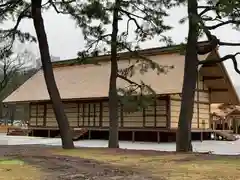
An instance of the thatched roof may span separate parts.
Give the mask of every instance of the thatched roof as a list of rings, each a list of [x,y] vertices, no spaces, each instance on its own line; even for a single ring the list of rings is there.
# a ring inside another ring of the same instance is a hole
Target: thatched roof
[[[108,97],[109,83],[109,79],[111,67],[109,59],[110,55],[93,57],[91,62],[98,62],[98,65],[94,64],[87,64],[81,65],[74,63],[77,60],[62,61],[53,64],[53,69],[56,82],[62,99],[65,100],[71,100]],[[175,66],[167,73],[158,75],[156,71],[150,70],[142,75],[138,70],[130,79],[135,82],[139,83],[141,81],[150,86],[156,93],[161,95],[181,93],[182,91],[184,71],[185,56],[182,54],[176,48],[152,48],[139,51],[140,55],[157,63],[161,66]],[[233,104],[239,104],[239,99],[237,95],[226,70],[223,63],[219,63],[213,66],[202,66],[199,70],[199,75],[205,77],[204,82],[207,87],[212,90],[210,99],[214,103],[230,102]],[[7,103],[45,101],[50,100],[47,90],[42,69],[40,71],[27,81],[3,101],[3,102]],[[120,53],[118,64],[119,68],[127,68],[137,61],[140,58],[133,57],[128,53]],[[219,57],[217,50],[205,55],[199,56],[199,60],[215,59]],[[130,85],[127,82],[118,78],[117,83],[118,88],[124,88]]]
[[[67,100],[95,98],[99,98],[108,97],[109,85],[109,80],[111,68],[109,61],[100,61],[98,65],[94,64],[77,65],[65,64],[56,64],[53,69],[56,82],[62,99]],[[141,83],[141,81],[150,86],[158,94],[172,94],[181,93],[182,89],[184,68],[184,55],[177,53],[168,53],[159,51],[158,53],[151,56],[147,53],[147,57],[161,66],[174,66],[174,68],[169,70],[166,74],[163,73],[157,74],[156,69],[155,71],[151,70],[142,74],[137,69],[135,74],[130,79],[137,83]],[[4,100],[4,102],[24,102],[45,101],[50,99],[49,97],[44,78],[43,71],[41,70],[20,87]],[[119,69],[131,66],[137,59],[125,60],[123,59],[118,62]],[[129,86],[129,83],[118,78],[117,85],[120,89]],[[208,55],[199,57],[200,59],[204,59]]]

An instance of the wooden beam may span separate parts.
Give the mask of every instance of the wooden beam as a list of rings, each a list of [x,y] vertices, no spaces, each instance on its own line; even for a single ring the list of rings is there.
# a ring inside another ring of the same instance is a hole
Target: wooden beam
[[[203,68],[208,67],[217,67],[217,64],[206,64],[202,66]]]
[[[224,77],[222,76],[203,76],[203,80],[205,81],[209,80],[213,80],[224,79]]]
[[[227,92],[229,90],[224,88],[220,89],[221,88],[217,89],[211,89],[211,92]]]

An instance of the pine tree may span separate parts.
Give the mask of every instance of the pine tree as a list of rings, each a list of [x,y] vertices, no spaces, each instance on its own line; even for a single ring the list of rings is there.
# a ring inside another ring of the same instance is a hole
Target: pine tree
[[[188,0],[188,9],[189,29],[187,42],[186,49],[185,59],[184,76],[182,92],[182,98],[179,119],[177,135],[177,140],[176,151],[180,152],[183,151],[192,151],[191,138],[191,128],[193,113],[194,99],[190,98],[195,96],[195,90],[196,82],[198,71],[197,67],[198,63],[197,51],[197,47],[198,33],[197,35],[198,24],[196,20],[197,14],[197,0]]]
[[[33,0],[29,2],[22,0],[7,0],[1,1],[0,8],[1,9],[0,16],[0,21],[8,20],[12,17],[16,17],[12,20],[17,19],[15,26],[11,29],[5,30],[1,30],[0,35],[1,33],[1,39],[5,40],[6,43],[2,49],[5,55],[11,54],[12,46],[16,37],[19,37],[20,41],[24,42],[25,39],[30,39],[36,40],[31,35],[27,33],[23,33],[17,29],[22,19],[27,18],[32,18],[36,33],[40,52],[43,69],[45,81],[46,83],[48,92],[53,105],[53,108],[60,131],[60,133],[62,140],[62,147],[66,149],[74,148],[72,137],[72,133],[69,126],[68,120],[64,111],[63,103],[61,102],[61,98],[55,82],[50,56],[47,38],[46,34],[43,20],[41,12],[42,8],[42,0]],[[53,1],[49,1],[45,6],[49,4],[51,6]]]
[[[155,1],[139,0],[132,0],[128,1],[120,0],[116,0],[113,2],[105,0],[88,0],[87,2],[78,4],[74,2],[69,4],[61,3],[59,9],[62,8],[61,12],[70,13],[82,30],[85,40],[87,41],[86,50],[79,53],[82,63],[94,63],[89,61],[88,57],[99,56],[97,55],[111,53],[111,71],[109,85],[109,109],[110,125],[109,148],[118,148],[118,111],[119,101],[121,99],[123,103],[127,94],[132,100],[133,95],[139,95],[139,97],[145,97],[150,94],[155,95],[154,90],[143,82],[139,83],[131,81],[130,78],[134,73],[137,68],[141,67],[140,72],[144,73],[149,68],[155,69],[159,73],[165,73],[173,67],[164,66],[160,66],[156,63],[138,53],[139,47],[139,43],[156,37],[160,37],[159,40],[166,42],[170,45],[171,39],[163,35],[163,33],[172,28],[164,24],[163,17],[167,16],[165,9],[175,5],[169,0],[159,0]],[[129,58],[137,58],[138,65],[133,65],[125,69],[119,69],[117,62],[119,58],[118,53],[126,50],[130,52]],[[116,82],[118,77],[130,83],[129,89],[118,89]],[[128,39],[128,35],[132,33],[129,27],[132,21],[135,27],[134,31],[136,36],[135,39],[135,43]],[[126,30],[120,31],[119,28],[119,24],[122,20],[126,20]],[[107,32],[106,25],[112,25],[111,32]],[[133,98],[136,100],[142,101],[142,98]],[[57,7],[57,12],[60,12]]]
[[[240,22],[239,15],[239,8],[240,6],[238,1],[208,0],[206,6],[201,6],[197,4],[197,0],[189,0],[188,3],[188,10],[189,28],[188,41],[186,47],[185,67],[184,76],[181,107],[179,119],[179,123],[177,135],[177,142],[176,151],[192,151],[191,138],[191,125],[193,113],[193,108],[195,92],[195,87],[197,80],[196,76],[198,69],[198,65],[213,64],[227,60],[232,59],[236,72],[240,73],[240,72],[237,66],[236,56],[240,54],[240,53],[232,54],[227,55],[217,60],[216,59],[203,61],[199,62],[197,58],[197,54],[202,55],[206,54],[214,50],[219,46],[239,46],[240,43],[235,43],[223,42],[216,36],[211,33],[211,31],[220,27],[230,24],[234,26],[234,28],[238,28]],[[202,34],[206,35],[208,39],[208,43],[203,46],[198,46],[196,41]],[[188,51],[191,51],[192,56],[191,60],[195,60],[194,63],[189,59]],[[211,26],[206,25],[207,22],[215,23],[215,25]],[[209,14],[214,12],[215,16]],[[194,39],[194,41],[190,40]]]

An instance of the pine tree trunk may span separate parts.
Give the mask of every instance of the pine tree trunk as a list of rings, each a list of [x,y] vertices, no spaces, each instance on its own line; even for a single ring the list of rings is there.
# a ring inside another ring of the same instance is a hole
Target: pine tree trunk
[[[112,32],[111,39],[111,70],[109,88],[109,116],[110,120],[109,133],[109,142],[108,147],[111,148],[119,148],[118,135],[118,103],[117,84],[116,86],[118,69],[117,58],[117,45],[118,25],[118,11],[120,4],[120,0],[116,0],[115,2],[115,6],[113,14]]]
[[[69,126],[68,120],[64,111],[64,107],[55,81],[52,65],[50,57],[49,48],[46,34],[43,20],[41,12],[41,8],[42,0],[32,0],[32,15],[34,26],[37,36],[39,47],[44,75],[45,80],[48,92],[53,105],[53,108],[55,115],[60,131],[60,133],[62,141],[62,147],[65,149],[70,149],[74,148],[74,146],[72,138],[72,133]]]
[[[188,39],[186,49],[185,61],[184,74],[184,78],[182,92],[181,110],[180,111],[178,127],[177,134],[177,138],[176,151],[181,152],[185,152],[192,151],[191,136],[191,127],[193,114],[194,102],[195,91],[197,79],[198,69],[197,45],[197,21],[196,17],[197,13],[197,0],[188,0],[188,6],[189,24],[189,28]]]
[[[3,119],[3,111],[4,107],[3,109],[3,104],[4,103],[0,102],[0,118]]]

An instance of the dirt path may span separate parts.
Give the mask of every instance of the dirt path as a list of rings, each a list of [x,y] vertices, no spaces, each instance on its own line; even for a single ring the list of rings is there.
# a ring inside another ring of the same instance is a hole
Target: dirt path
[[[115,167],[95,161],[86,159],[76,158],[51,154],[48,150],[48,147],[28,145],[20,146],[0,146],[0,157],[4,157],[18,159],[22,160],[27,163],[36,167],[38,167],[43,171],[44,175],[43,179],[50,180],[71,180],[69,179],[78,180],[87,180],[85,179],[92,180],[144,180],[153,179],[137,172],[132,172],[128,170],[117,167]]]

